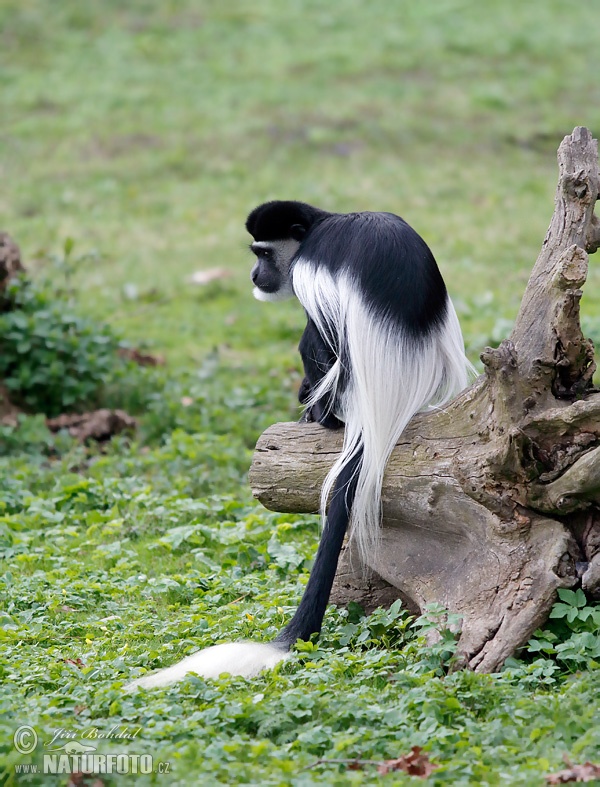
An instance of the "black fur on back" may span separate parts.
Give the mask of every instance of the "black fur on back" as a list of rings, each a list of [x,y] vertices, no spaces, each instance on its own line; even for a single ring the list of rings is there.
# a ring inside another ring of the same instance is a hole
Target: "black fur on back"
[[[390,213],[363,212],[357,213],[331,215],[314,226],[302,242],[296,257],[317,267],[325,267],[336,278],[342,271],[355,280],[365,302],[381,319],[394,321],[414,336],[426,335],[445,318],[447,294],[446,288],[433,255],[426,243],[402,218]]]
[[[399,325],[414,337],[423,337],[442,322],[445,316],[447,295],[445,285],[432,253],[426,243],[414,229],[396,214],[378,212],[365,212],[345,214],[333,214],[299,201],[271,201],[258,206],[247,216],[246,229],[257,240],[276,240],[295,238],[302,242],[295,258],[316,266],[326,268],[335,278],[343,272],[355,280],[366,304],[372,308],[375,315]]]

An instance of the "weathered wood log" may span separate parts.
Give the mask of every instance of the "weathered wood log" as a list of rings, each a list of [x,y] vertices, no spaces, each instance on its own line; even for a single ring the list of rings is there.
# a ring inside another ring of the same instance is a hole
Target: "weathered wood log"
[[[593,344],[580,332],[579,303],[587,273],[588,255],[600,246],[600,230],[594,211],[599,189],[597,143],[586,128],[577,128],[559,145],[559,179],[553,218],[525,292],[511,336],[495,349],[486,348],[481,356],[486,371],[443,411],[430,410],[413,418],[392,454],[384,480],[381,548],[365,568],[349,546],[342,558],[332,599],[339,603],[353,599],[368,607],[400,597],[418,610],[435,601],[463,618],[459,646],[463,664],[479,671],[495,671],[546,619],[559,587],[581,585],[592,597],[600,597],[600,393],[591,386],[594,372]],[[322,481],[341,448],[342,435],[311,423],[274,424],[259,439],[249,476],[254,495],[269,509],[287,512],[317,512]]]

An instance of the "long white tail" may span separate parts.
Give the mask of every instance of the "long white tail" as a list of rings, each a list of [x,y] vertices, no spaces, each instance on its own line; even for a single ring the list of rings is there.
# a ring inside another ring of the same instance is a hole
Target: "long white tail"
[[[362,300],[357,287],[343,275],[335,278],[324,268],[317,269],[299,259],[294,268],[294,289],[298,298],[326,341],[330,343],[337,360],[315,391],[308,406],[329,393],[333,402],[341,378],[345,380],[345,390],[337,398],[338,417],[345,422],[344,445],[340,456],[326,477],[321,493],[321,512],[323,516],[338,473],[363,445],[363,456],[352,513],[351,536],[355,541],[362,559],[373,555],[378,546],[381,516],[381,493],[384,471],[393,448],[412,417],[430,404],[440,408],[467,384],[470,365],[465,355],[462,335],[454,307],[448,297],[445,319],[427,338],[416,338],[400,332],[397,323],[376,317]]]

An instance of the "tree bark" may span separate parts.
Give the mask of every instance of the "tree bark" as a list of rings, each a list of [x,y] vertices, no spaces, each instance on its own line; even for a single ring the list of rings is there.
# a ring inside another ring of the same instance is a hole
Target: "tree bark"
[[[600,246],[600,226],[593,212],[599,189],[597,143],[587,129],[579,127],[563,140],[558,151],[559,176],[554,215],[528,283],[511,336],[496,349],[486,348],[481,356],[486,371],[444,410],[420,413],[411,421],[392,454],[384,479],[381,548],[364,568],[349,546],[342,557],[332,599],[336,604],[355,599],[368,608],[401,597],[411,608],[421,610],[434,601],[462,617],[459,651],[462,664],[481,672],[497,670],[547,617],[558,588],[580,584],[594,599],[600,596],[600,393],[591,386],[595,367],[592,342],[581,334],[578,306],[587,274],[588,255]],[[317,512],[321,484],[341,448],[342,436],[312,423],[272,425],[259,439],[249,477],[254,494],[269,509],[288,512]]]

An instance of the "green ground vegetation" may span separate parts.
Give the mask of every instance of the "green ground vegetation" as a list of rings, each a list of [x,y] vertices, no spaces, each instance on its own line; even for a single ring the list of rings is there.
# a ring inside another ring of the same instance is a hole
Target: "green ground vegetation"
[[[265,198],[299,198],[332,210],[388,209],[404,216],[430,242],[455,300],[471,358],[507,335],[550,218],[556,178],[555,150],[576,124],[600,128],[599,0],[575,4],[562,0],[413,3],[409,2],[190,0],[85,3],[72,0],[4,0],[0,5],[0,228],[13,234],[39,287],[65,302],[99,359],[112,337],[166,356],[165,367],[106,375],[99,401],[126,407],[141,418],[137,438],[118,437],[104,449],[83,448],[66,435],[50,436],[41,415],[26,417],[18,430],[0,427],[0,677],[1,772],[8,783],[68,784],[69,776],[16,775],[15,765],[38,762],[57,729],[78,735],[138,730],[133,741],[103,740],[97,751],[150,754],[171,773],[102,778],[105,783],[308,785],[410,783],[408,775],[315,762],[320,759],[389,759],[422,745],[437,767],[428,784],[542,785],[544,773],[561,769],[565,753],[575,762],[600,759],[600,613],[579,593],[564,591],[549,623],[499,676],[450,673],[452,641],[426,647],[424,627],[397,607],[364,618],[358,609],[330,611],[320,642],[303,645],[290,661],[255,680],[189,678],[174,688],[125,696],[124,682],[212,643],[244,637],[268,640],[290,616],[305,585],[318,538],[317,518],[268,513],[251,499],[245,478],[256,437],[272,421],[295,419],[300,367],[296,349],[304,318],[297,303],[260,304],[252,299],[243,218]],[[600,342],[600,267],[593,262],[583,301],[585,331]],[[11,740],[18,725],[31,725],[40,737],[34,755],[19,754]],[[204,286],[189,283],[193,272],[219,266],[231,275]],[[83,362],[81,381],[98,369]]]

